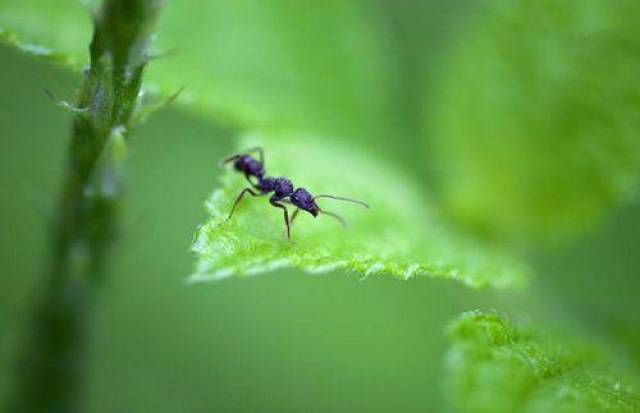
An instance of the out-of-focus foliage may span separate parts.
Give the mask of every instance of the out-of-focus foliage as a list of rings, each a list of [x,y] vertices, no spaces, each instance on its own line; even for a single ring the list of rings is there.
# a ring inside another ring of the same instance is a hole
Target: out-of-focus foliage
[[[429,149],[439,175],[439,189],[450,212],[457,218],[486,233],[512,239],[548,239],[579,232],[592,225],[613,205],[635,190],[640,164],[640,59],[640,4],[636,1],[519,0],[503,2],[484,2],[469,16],[468,27],[461,29],[454,47],[443,61],[442,73],[436,84],[441,84],[440,92],[432,96],[427,124],[433,134]]]
[[[619,374],[613,374],[605,368],[600,355],[596,349],[577,343],[561,343],[518,327],[496,314],[490,313],[470,312],[464,314],[449,327],[449,335],[453,343],[447,356],[448,389],[451,403],[457,413],[494,413],[521,412],[525,413],[614,412],[637,412],[640,406],[637,384],[622,380]]]
[[[617,342],[635,362],[635,366],[640,370],[640,315],[638,309],[638,296],[640,292],[640,277],[639,279],[640,258],[637,247],[640,243],[640,205],[636,202],[622,209],[609,218],[601,230],[574,243],[571,247],[560,250],[552,250],[538,253],[534,265],[536,273],[541,275],[539,282],[547,284],[548,290],[543,299],[547,301],[556,301],[565,308],[570,309],[589,329]],[[553,292],[555,298],[550,297]]]
[[[203,109],[210,111],[222,110],[242,121],[241,126],[269,126],[307,131],[335,133],[345,137],[360,133],[381,134],[389,130],[384,128],[391,105],[389,93],[393,62],[387,54],[387,34],[375,3],[361,0],[306,2],[279,0],[260,2],[249,0],[230,1],[222,0],[208,1],[190,0],[186,2],[168,2],[159,24],[158,38],[170,49],[176,47],[176,55],[156,62],[150,70],[150,80],[171,90],[184,83],[187,88],[186,98],[192,97]]]
[[[73,0],[38,0],[25,2],[9,0],[0,0],[0,39],[16,47],[23,52],[38,57],[63,63],[75,69],[81,69],[88,61],[89,44],[92,33],[89,2],[84,2]]]
[[[382,134],[389,131],[384,126],[390,109],[389,88],[392,77],[392,61],[386,58],[386,34],[377,9],[370,3],[357,0],[318,2],[296,2],[277,0],[267,2],[214,0],[205,1],[167,1],[159,22],[157,52],[170,54],[156,60],[149,67],[145,82],[150,91],[159,91],[168,96],[184,85],[185,89],[180,101],[199,111],[237,124],[242,127],[271,127],[349,135]],[[87,60],[90,25],[89,6],[83,7],[78,0],[43,0],[23,1],[0,0],[0,36],[30,53],[69,62],[75,68],[81,67]]]
[[[427,200],[421,194],[415,181],[393,169],[362,149],[340,144],[325,138],[260,137],[241,145],[239,150],[259,144],[266,149],[266,170],[272,176],[284,175],[292,179],[295,186],[305,187],[313,194],[335,194],[364,200],[371,205],[370,211],[354,204],[327,199],[318,199],[320,208],[346,215],[351,227],[345,232],[336,220],[321,214],[316,221],[307,213],[302,211],[292,230],[293,243],[288,242],[285,235],[282,211],[269,205],[267,197],[255,198],[247,195],[228,223],[226,218],[240,190],[248,186],[244,178],[230,167],[223,180],[222,187],[214,191],[207,204],[210,220],[199,229],[194,248],[200,259],[192,281],[214,279],[230,276],[254,274],[286,267],[299,268],[313,273],[344,269],[365,276],[376,274],[391,274],[404,280],[420,275],[456,279],[472,286],[490,286],[501,287],[521,285],[526,275],[525,269],[476,243],[456,237],[451,230],[442,227]]]

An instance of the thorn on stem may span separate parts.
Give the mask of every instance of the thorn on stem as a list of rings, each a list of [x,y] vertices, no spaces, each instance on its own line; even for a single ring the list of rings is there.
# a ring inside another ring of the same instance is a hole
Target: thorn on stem
[[[88,112],[88,108],[81,108],[76,106],[72,104],[67,101],[58,99],[47,87],[43,88],[44,92],[57,106],[62,108],[74,114],[79,115],[84,115]]]

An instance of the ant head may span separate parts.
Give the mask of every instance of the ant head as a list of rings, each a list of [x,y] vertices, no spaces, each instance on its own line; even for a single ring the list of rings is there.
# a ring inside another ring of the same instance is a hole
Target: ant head
[[[308,212],[315,217],[319,216],[320,209],[316,203],[312,195],[304,188],[299,188],[294,191],[290,197],[292,203],[299,208]]]
[[[316,201],[312,201],[311,205],[306,209],[305,210],[312,214],[315,218],[316,217],[319,215],[320,211],[320,209],[315,202]]]

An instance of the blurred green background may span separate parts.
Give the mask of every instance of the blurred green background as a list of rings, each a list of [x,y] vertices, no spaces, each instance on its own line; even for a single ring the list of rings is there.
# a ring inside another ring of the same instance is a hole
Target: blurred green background
[[[640,206],[632,199],[621,206],[608,191],[606,203],[588,196],[577,198],[602,212],[603,218],[570,224],[571,236],[550,244],[541,241],[562,218],[505,221],[486,210],[479,219],[477,206],[492,207],[482,202],[451,212],[451,219],[462,228],[470,228],[487,238],[497,236],[486,228],[493,224],[499,239],[527,257],[537,273],[531,289],[523,292],[472,291],[455,283],[421,279],[403,282],[387,277],[360,279],[344,274],[309,276],[286,271],[259,277],[195,285],[184,283],[193,266],[189,248],[194,229],[204,219],[203,201],[216,183],[217,161],[231,150],[237,132],[175,105],[154,116],[134,133],[129,166],[129,182],[120,240],[113,253],[109,277],[94,304],[84,402],[87,412],[266,411],[443,411],[446,405],[442,389],[443,357],[447,344],[442,332],[445,324],[463,311],[475,308],[497,308],[518,316],[543,319],[566,330],[595,337],[618,350],[623,362],[640,368],[640,317],[637,300],[640,292]],[[43,86],[70,98],[78,79],[63,69],[31,60],[4,46],[0,50],[0,182],[0,391],[0,399],[5,398],[17,368],[12,359],[27,325],[29,309],[39,287],[64,164],[71,118],[44,96]],[[445,101],[443,118],[461,116],[456,99],[469,99],[467,110],[482,105],[486,91],[475,91],[464,83],[453,93],[441,92],[442,85],[459,80],[473,84],[483,77],[447,78],[450,62],[456,62],[466,35],[481,34],[481,45],[470,44],[470,63],[480,52],[501,29],[466,1],[381,1],[381,13],[374,23],[382,26],[395,78],[389,93],[393,98],[385,133],[360,139],[387,158],[420,177],[445,212],[469,194],[453,195],[441,184],[473,175],[475,151],[468,156],[466,142],[433,134],[454,129],[432,127],[434,107]],[[515,113],[545,112],[540,102],[528,102],[511,82],[504,85],[506,95],[516,95]],[[638,108],[636,99],[625,95],[624,106],[613,98],[598,103],[609,110],[626,114]],[[434,150],[463,154],[447,171],[447,164],[431,162]],[[523,194],[486,193],[506,206]],[[480,177],[471,192],[491,189]],[[513,41],[534,48],[536,36]],[[592,194],[588,184],[576,183],[577,193]],[[500,105],[492,113],[474,112],[500,121]],[[495,136],[499,145],[518,145],[505,136]],[[552,183],[557,170],[552,168],[542,171]],[[476,126],[472,118],[459,128],[473,131]],[[517,70],[518,66],[506,64],[500,70]],[[562,64],[570,72],[584,69]],[[477,129],[489,135],[491,126]],[[633,129],[625,135],[637,139]],[[542,167],[533,160],[531,169]]]

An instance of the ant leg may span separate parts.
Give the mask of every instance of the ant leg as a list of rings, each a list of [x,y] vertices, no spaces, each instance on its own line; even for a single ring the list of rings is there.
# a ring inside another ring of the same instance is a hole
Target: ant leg
[[[248,193],[253,196],[258,196],[262,195],[255,192],[251,189],[249,188],[245,188],[240,192],[235,201],[227,219],[228,222],[231,218],[233,214],[236,207],[246,193]]]
[[[228,157],[222,160],[222,163],[227,163],[229,162],[237,159],[244,156],[246,154],[253,152],[257,152],[259,153],[260,163],[264,164],[264,152],[262,147],[256,147],[245,150],[243,153],[236,154]]]
[[[247,150],[246,151],[247,153],[254,152],[258,152],[260,160],[259,158],[260,163],[264,166],[265,165],[264,160],[264,152],[262,147],[255,147]]]
[[[246,173],[244,175],[246,179],[251,186],[256,189],[260,189],[259,188],[256,183],[254,183],[251,179],[250,175]]]
[[[289,223],[292,228],[293,225],[295,220],[299,213],[301,209],[297,207],[290,218]],[[290,201],[286,199],[283,199],[278,202],[282,202],[285,203],[289,205],[293,205],[294,204]]]
[[[264,166],[264,152],[262,148],[260,147],[256,147],[248,149],[244,152],[246,153],[257,152],[259,153],[259,158],[260,158],[259,162]],[[223,165],[236,160],[244,156],[244,153],[240,153],[223,159],[219,164]]]
[[[297,208],[292,215],[290,221],[289,220],[290,226],[293,226],[295,220],[300,210],[301,209]]]
[[[270,201],[271,204],[276,207],[279,208],[283,209],[284,213],[284,219],[287,231],[287,237],[289,241],[291,241],[290,232],[290,223],[287,208],[283,205],[275,201]]]

